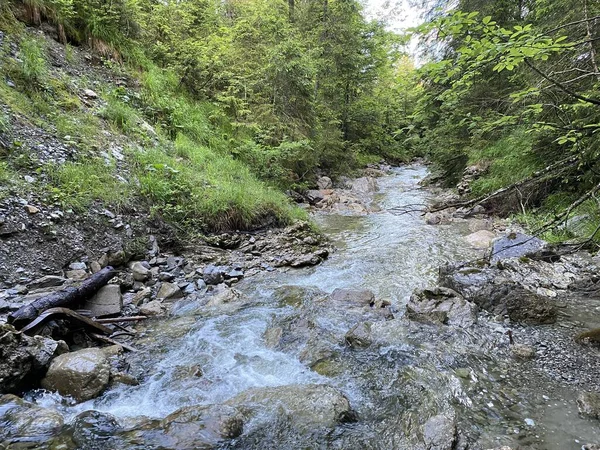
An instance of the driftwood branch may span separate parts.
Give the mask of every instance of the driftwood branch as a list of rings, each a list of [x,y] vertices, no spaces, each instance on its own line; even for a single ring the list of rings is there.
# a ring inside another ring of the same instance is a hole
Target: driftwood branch
[[[107,284],[109,280],[115,276],[115,272],[113,268],[108,266],[81,283],[79,287],[69,287],[37,299],[29,304],[22,307],[8,316],[8,322],[18,328],[22,326],[26,323],[35,319],[43,312],[51,308],[70,306],[74,305],[91,297],[102,287]]]
[[[97,333],[112,334],[113,330],[102,324],[98,323],[67,308],[57,307],[55,308],[50,308],[42,313],[30,323],[21,329],[20,331],[25,334],[34,335],[49,319],[65,319],[80,326],[89,330],[93,330]]]

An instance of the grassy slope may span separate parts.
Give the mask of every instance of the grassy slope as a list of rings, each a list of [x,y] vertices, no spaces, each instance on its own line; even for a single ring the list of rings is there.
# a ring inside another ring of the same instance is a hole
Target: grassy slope
[[[303,212],[292,206],[284,194],[257,179],[244,164],[231,158],[232,151],[239,143],[227,138],[227,120],[212,105],[194,101],[178,90],[178,79],[174,74],[160,70],[146,60],[144,69],[132,69],[106,62],[104,67],[94,69],[77,49],[67,48],[14,24],[10,38],[19,44],[17,59],[11,56],[6,37],[0,56],[0,77],[14,81],[16,89],[0,81],[0,136],[7,140],[8,148],[0,152],[0,198],[33,190],[50,203],[59,203],[62,207],[82,210],[96,200],[111,207],[125,209],[130,205],[144,205],[150,211],[189,229],[212,231],[231,229],[247,229],[267,224],[284,224],[303,216]],[[38,162],[35,150],[13,139],[17,130],[28,126],[39,127],[62,142],[77,149],[76,156],[61,164]],[[63,50],[62,69],[50,66],[50,48]],[[21,182],[25,175],[36,172],[40,182],[31,184]],[[82,92],[91,87],[100,97],[95,100],[85,99]],[[127,88],[106,80],[107,73],[115,79],[128,79]],[[122,151],[108,151],[116,146]]]

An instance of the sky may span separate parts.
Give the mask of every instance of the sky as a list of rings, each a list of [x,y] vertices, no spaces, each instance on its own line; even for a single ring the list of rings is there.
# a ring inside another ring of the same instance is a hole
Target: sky
[[[388,23],[389,28],[395,31],[398,31],[418,25],[420,21],[418,8],[409,5],[407,0],[362,0],[365,6],[364,10],[367,16],[379,19],[385,19]]]

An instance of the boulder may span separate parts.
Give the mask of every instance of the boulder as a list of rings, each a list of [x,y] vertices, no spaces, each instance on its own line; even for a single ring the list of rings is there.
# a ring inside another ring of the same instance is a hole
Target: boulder
[[[423,427],[423,437],[427,450],[454,450],[457,439],[457,432],[455,419],[452,415],[440,414],[427,420]]]
[[[14,392],[24,387],[23,385],[30,381],[36,381],[36,377],[44,373],[53,358],[69,349],[63,341],[57,341],[39,336],[32,337],[19,333],[9,324],[0,325],[0,393]]]
[[[73,439],[81,448],[85,448],[93,442],[98,443],[109,440],[122,429],[121,428],[116,418],[107,413],[91,410],[80,413],[74,420],[72,425],[73,433]]]
[[[317,183],[319,190],[332,189],[333,187],[332,179],[326,176],[321,176],[317,181]]]
[[[546,245],[545,241],[538,238],[520,233],[511,233],[497,239],[493,243],[490,261],[493,264],[504,259],[513,258],[525,257],[536,253],[543,249]]]
[[[350,347],[357,348],[367,348],[372,344],[370,323],[366,322],[362,322],[357,324],[348,331],[345,336],[345,341]]]
[[[318,427],[333,427],[339,423],[353,421],[356,417],[346,396],[335,388],[325,385],[288,385],[275,387],[256,388],[245,391],[226,402],[227,405],[232,406],[244,413],[245,419],[268,413],[285,414],[295,427],[312,429]]]
[[[140,306],[139,309],[140,313],[147,316],[157,316],[163,314],[163,307],[161,302],[157,300],[154,300]]]
[[[221,267],[212,265],[208,265],[203,271],[203,278],[204,282],[208,285],[216,285],[222,283],[224,280],[224,273],[227,271]]]
[[[369,177],[363,177],[355,179],[351,183],[351,190],[361,193],[369,193],[374,192],[378,189],[376,179]]]
[[[325,198],[325,196],[323,192],[319,190],[308,190],[305,195],[307,200],[311,205],[315,205],[321,201]]]
[[[109,284],[111,285],[106,285],[99,289],[97,293],[91,298],[86,301],[83,308],[91,311],[92,316],[97,317],[101,317],[120,314],[123,307],[123,299],[119,285]]]
[[[415,291],[406,306],[406,313],[408,318],[412,320],[438,323],[453,326],[464,327],[468,327],[477,322],[477,315],[478,309],[476,305],[464,299],[464,297],[452,289],[441,287],[432,288]]]
[[[345,304],[349,306],[355,306],[364,307],[373,306],[375,302],[375,295],[371,290],[364,289],[337,288],[330,294],[329,298],[331,302]]]
[[[104,352],[96,348],[89,348],[57,356],[52,362],[45,377],[41,383],[42,387],[49,390],[58,392],[64,396],[70,396],[79,402],[88,400],[96,397],[106,388],[109,382],[110,364]]]
[[[472,247],[480,249],[487,249],[495,238],[496,236],[493,232],[485,230],[480,230],[468,235],[464,238],[467,243]]]
[[[27,285],[30,290],[41,289],[52,287],[62,286],[65,282],[69,281],[67,279],[59,276],[49,275],[42,277],[33,281]]]
[[[163,282],[157,294],[157,299],[173,300],[182,298],[183,294],[181,290],[177,284],[167,282]]]
[[[5,448],[12,448],[9,442],[27,441],[34,442],[45,442],[60,432],[64,424],[62,415],[54,409],[44,408],[25,401],[14,395],[5,395],[0,397],[0,422],[2,425],[0,428],[0,442],[10,445]],[[25,448],[35,448],[33,447],[22,447]]]

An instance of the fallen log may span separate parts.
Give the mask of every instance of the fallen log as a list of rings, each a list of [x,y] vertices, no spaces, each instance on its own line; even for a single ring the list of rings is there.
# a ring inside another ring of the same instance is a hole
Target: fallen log
[[[129,345],[115,340],[109,337],[102,335],[101,335],[94,333],[90,333],[89,336],[99,341],[113,345],[118,345],[122,347],[126,350],[132,352],[136,352],[139,351],[135,348]]]
[[[113,330],[105,325],[98,323],[91,319],[81,315],[67,308],[59,307],[51,308],[43,312],[34,320],[19,331],[25,334],[34,335],[49,319],[65,319],[82,327],[97,333],[112,334]]]
[[[122,322],[126,322],[139,321],[147,319],[147,316],[123,316],[121,317],[109,318],[99,319],[95,319],[95,323],[113,324]]]
[[[102,287],[107,284],[110,279],[114,277],[116,273],[111,266],[107,266],[81,283],[79,287],[69,287],[37,299],[29,304],[22,307],[8,316],[8,322],[19,328],[38,317],[43,312],[51,308],[75,305],[89,298],[93,295]]]

